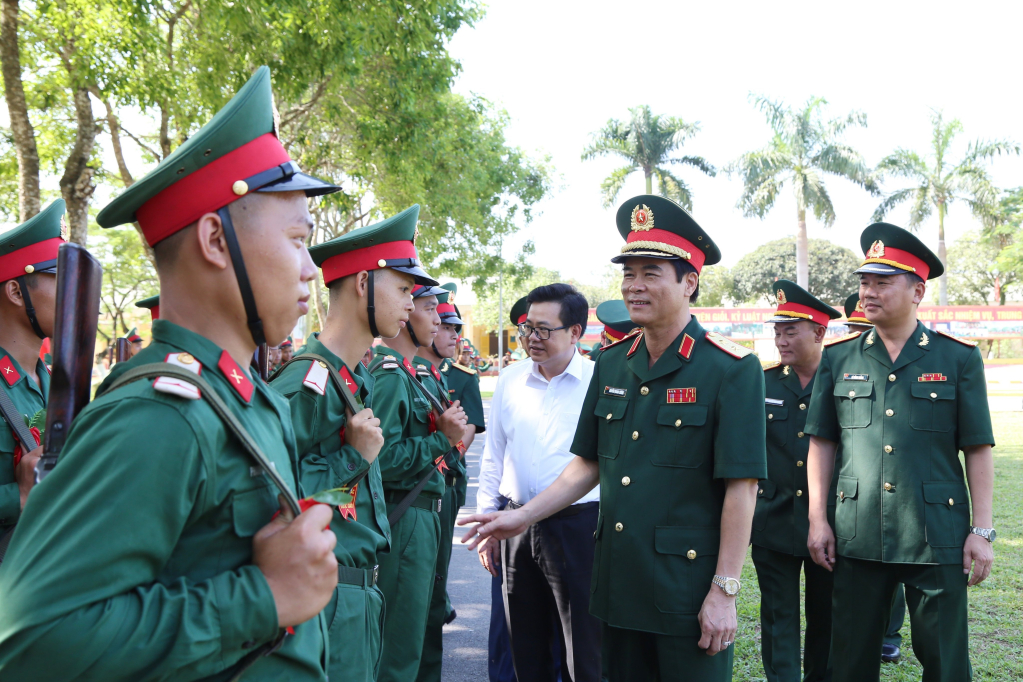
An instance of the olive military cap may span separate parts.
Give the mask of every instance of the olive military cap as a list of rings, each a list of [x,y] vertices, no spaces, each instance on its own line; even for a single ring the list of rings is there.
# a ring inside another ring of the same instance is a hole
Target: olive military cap
[[[806,320],[827,326],[829,319],[837,319],[841,317],[841,313],[821,301],[793,282],[784,279],[780,279],[773,283],[778,304],[774,316],[766,322],[775,323],[794,322],[802,320]]]
[[[0,283],[28,274],[37,273],[55,273],[58,248],[68,240],[67,226],[64,220],[65,204],[64,199],[57,199],[35,216],[7,232],[0,233]]]
[[[882,275],[892,275],[910,273],[918,275],[925,281],[938,277],[945,271],[939,258],[913,234],[902,228],[886,223],[874,223],[866,228],[861,235],[860,242],[866,258],[855,274],[871,273]]]
[[[156,295],[136,302],[135,306],[139,308],[144,308],[149,310],[151,314],[151,318],[154,320],[159,319],[159,310],[160,296]]]
[[[528,297],[522,297],[513,304],[510,313],[510,320],[512,325],[517,326],[525,322],[528,312],[529,305],[528,302]]]
[[[625,303],[621,300],[609,300],[598,305],[595,312],[598,319],[604,326],[604,333],[610,341],[615,342],[619,341],[630,333],[636,326],[631,320]]]
[[[852,294],[846,299],[844,307],[845,314],[848,323],[874,326],[866,317],[859,296],[858,292]]]
[[[667,259],[682,259],[687,261],[700,273],[703,266],[720,262],[721,252],[708,235],[684,208],[669,199],[654,195],[640,195],[628,200],[619,207],[616,217],[618,230],[626,242],[619,255],[611,259],[613,263],[621,263],[631,256],[640,256]]]

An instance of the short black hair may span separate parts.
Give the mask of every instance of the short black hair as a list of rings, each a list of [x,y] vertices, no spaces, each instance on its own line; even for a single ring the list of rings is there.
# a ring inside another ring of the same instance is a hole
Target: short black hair
[[[689,261],[680,258],[676,258],[671,260],[676,272],[678,282],[681,283],[687,274],[691,273],[695,273],[699,274],[696,269]],[[690,304],[696,304],[699,293],[699,279],[697,285],[689,299]]]
[[[925,283],[922,277],[914,273],[906,272],[905,275],[911,286],[913,286],[918,283]]]
[[[564,283],[555,283],[534,288],[529,294],[527,300],[530,306],[535,303],[554,302],[560,303],[560,309],[559,318],[562,325],[569,327],[577,324],[582,326],[584,333],[587,325],[589,306],[586,299],[574,286]]]

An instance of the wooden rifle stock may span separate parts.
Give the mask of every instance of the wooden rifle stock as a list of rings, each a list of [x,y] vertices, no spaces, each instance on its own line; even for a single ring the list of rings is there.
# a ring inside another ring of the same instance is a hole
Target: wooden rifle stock
[[[269,360],[269,349],[268,344],[264,342],[258,346],[256,353],[256,359],[257,371],[259,375],[264,382],[268,380],[270,371]]]
[[[127,338],[124,337],[120,337],[115,340],[115,361],[118,363],[126,361],[131,358],[131,345]]]
[[[43,448],[43,453],[36,467],[37,482],[42,481],[55,466],[74,418],[88,403],[90,398],[93,357],[97,332],[102,272],[99,262],[83,247],[73,243],[67,243],[60,246],[57,262],[56,316],[52,349],[52,365]]]

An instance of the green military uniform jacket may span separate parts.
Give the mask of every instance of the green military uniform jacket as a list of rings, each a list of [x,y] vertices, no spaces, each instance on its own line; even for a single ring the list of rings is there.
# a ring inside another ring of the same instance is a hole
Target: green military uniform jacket
[[[720,541],[720,520],[727,479],[766,478],[764,421],[762,415],[764,384],[762,367],[753,353],[715,334],[707,334],[694,316],[680,335],[651,368],[643,334],[634,335],[600,352],[584,403],[571,452],[600,464],[600,498],[590,612],[611,626],[674,636],[697,636],[701,631],[696,617],[713,580]]]
[[[441,374],[440,370],[433,366],[431,362],[421,357],[417,356],[412,359],[412,363],[420,380],[427,389],[444,404],[444,401],[450,402],[454,400],[450,395],[448,379],[447,374]],[[464,459],[460,458],[448,464],[447,473],[443,476],[464,477],[466,471]]]
[[[896,563],[955,564],[962,562],[962,549],[970,527],[970,509],[959,451],[973,446],[994,443],[981,355],[974,345],[928,330],[920,323],[893,363],[875,329],[826,348],[816,377],[805,432],[840,444],[842,456],[837,482],[835,528],[839,556]]]
[[[239,659],[278,635],[275,601],[264,575],[252,562],[252,537],[278,511],[277,489],[230,433],[207,402],[157,390],[154,385],[164,380],[140,380],[99,396],[75,419],[56,469],[31,493],[0,575],[0,667],[7,679],[184,680],[227,680]],[[287,401],[254,375],[248,378],[223,350],[202,336],[162,319],[153,324],[153,343],[129,361],[116,365],[105,386],[128,368],[173,359],[178,365],[198,368],[283,477],[299,491],[294,435]],[[245,673],[245,680],[326,680],[326,625],[320,615],[298,626],[277,653],[261,659]]]
[[[345,403],[327,373],[313,368],[313,360],[293,362],[270,384],[289,400],[296,437],[303,489],[309,493],[348,486],[356,477],[363,477],[356,487],[354,517],[349,512],[344,515],[335,507],[331,527],[338,539],[335,552],[340,565],[362,569],[373,568],[378,562],[378,555],[389,550],[390,533],[379,465],[376,460],[370,465],[354,447],[344,442],[341,436],[347,421]],[[312,353],[327,359],[342,377],[354,383],[353,397],[360,409],[369,404],[373,379],[360,362],[352,373],[342,360],[319,341],[317,332],[297,354]]]
[[[795,556],[809,556],[807,542],[809,531],[808,487],[806,464],[810,437],[804,432],[814,380],[802,387],[798,376],[790,367],[777,365],[765,369],[765,409],[767,440],[767,477],[759,482],[757,503],[752,530],[752,544]]]
[[[448,391],[449,400],[453,401],[458,400],[467,415],[467,423],[476,427],[476,433],[477,437],[486,430],[483,404],[479,384],[479,375],[475,370],[465,367],[449,358],[441,363],[440,372],[447,377]],[[468,481],[465,462],[463,458],[459,463],[461,479],[456,483],[457,493],[457,503],[459,508],[465,505]]]
[[[18,412],[29,419],[45,407],[49,390],[50,378],[49,370],[42,360],[37,361],[35,370],[39,381],[38,385],[26,376],[24,371],[14,358],[0,347],[0,372],[4,380],[0,390],[6,391]],[[14,433],[4,419],[0,416],[0,536],[7,532],[20,516],[20,494],[13,463],[13,455],[18,442]]]
[[[374,415],[380,419],[385,443],[378,457],[384,489],[406,491],[415,487],[416,483],[434,467],[434,459],[448,453],[451,447],[445,435],[436,429],[431,404],[412,383],[413,379],[402,365],[406,364],[410,371],[415,372],[414,365],[396,351],[384,346],[377,346],[370,367],[374,380]],[[443,494],[445,485],[443,476],[436,471],[420,495],[438,500]],[[449,457],[448,467],[455,462]]]

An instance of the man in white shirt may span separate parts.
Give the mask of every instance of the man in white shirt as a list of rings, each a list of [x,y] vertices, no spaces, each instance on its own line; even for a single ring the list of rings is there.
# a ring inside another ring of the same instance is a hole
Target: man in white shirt
[[[589,307],[583,295],[570,285],[558,283],[536,288],[529,294],[527,319],[520,327],[520,334],[526,337],[530,359],[513,365],[502,371],[492,400],[485,447],[481,463],[477,501],[477,513],[495,512],[506,499],[511,509],[525,504],[551,484],[574,457],[569,451],[594,366],[576,352],[576,344],[585,330]],[[589,614],[589,593],[594,550],[593,534],[598,520],[599,487],[565,509],[531,527],[525,533],[500,543],[486,542],[479,546],[481,564],[496,576],[495,562],[503,562],[505,603],[516,675],[521,682],[555,682],[557,673],[551,651],[556,644],[561,650],[561,677],[564,682],[600,682],[600,621]]]

